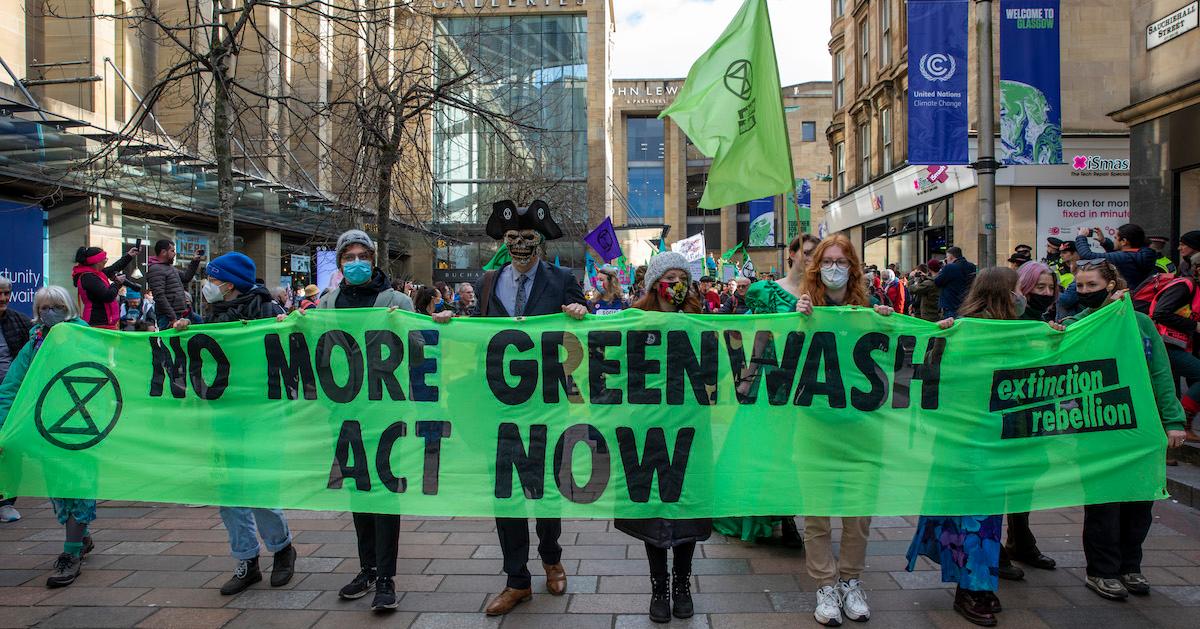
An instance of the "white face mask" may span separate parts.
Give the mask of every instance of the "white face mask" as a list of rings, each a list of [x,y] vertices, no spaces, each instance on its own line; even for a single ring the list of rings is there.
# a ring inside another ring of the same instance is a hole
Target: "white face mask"
[[[822,280],[826,287],[835,290],[843,288],[848,283],[849,277],[849,270],[835,266],[832,268],[821,270]]]
[[[218,303],[225,300],[225,294],[219,284],[215,284],[211,282],[206,282],[202,287],[202,296],[207,303]]]

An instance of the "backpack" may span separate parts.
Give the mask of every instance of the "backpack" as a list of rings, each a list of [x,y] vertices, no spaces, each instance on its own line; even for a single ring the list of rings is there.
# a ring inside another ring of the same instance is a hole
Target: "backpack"
[[[1178,309],[1175,314],[1189,318],[1193,321],[1200,320],[1200,291],[1197,291],[1197,286],[1190,278],[1182,277],[1171,282],[1162,290],[1181,284],[1186,285],[1191,292],[1191,301],[1186,305]],[[1172,345],[1183,349],[1190,354],[1193,350],[1193,332],[1182,332],[1155,321],[1155,325],[1165,344]],[[1151,313],[1157,305],[1160,294],[1153,298],[1150,305]]]
[[[1134,310],[1151,315],[1151,304],[1164,289],[1178,278],[1174,273],[1156,273],[1147,278],[1132,291],[1132,298]]]

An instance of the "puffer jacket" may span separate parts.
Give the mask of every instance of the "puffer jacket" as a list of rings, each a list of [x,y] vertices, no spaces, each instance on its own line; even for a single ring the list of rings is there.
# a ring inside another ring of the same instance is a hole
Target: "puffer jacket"
[[[188,310],[186,291],[186,285],[191,282],[199,267],[200,259],[194,259],[185,270],[180,270],[156,257],[150,257],[145,279],[147,287],[154,295],[156,311],[159,316],[165,316],[171,321],[182,318]]]
[[[211,304],[213,311],[208,323],[222,323],[238,321],[246,321],[262,319],[272,319],[286,312],[273,299],[268,290],[262,286],[255,286],[249,291],[234,299]]]

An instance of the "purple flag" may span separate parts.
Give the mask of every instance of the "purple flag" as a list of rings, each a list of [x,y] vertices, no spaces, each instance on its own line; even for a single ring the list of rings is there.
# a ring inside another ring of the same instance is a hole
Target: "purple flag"
[[[615,230],[610,218],[606,217],[602,223],[585,237],[585,242],[593,248],[606,263],[621,256],[622,252]]]

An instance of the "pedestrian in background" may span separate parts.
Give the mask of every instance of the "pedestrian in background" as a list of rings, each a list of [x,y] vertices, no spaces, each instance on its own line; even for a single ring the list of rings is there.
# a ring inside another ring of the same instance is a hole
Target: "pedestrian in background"
[[[13,285],[7,277],[0,276],[0,383],[4,380],[14,359],[18,356],[29,340],[33,323],[28,317],[10,307]],[[0,523],[14,522],[20,519],[20,513],[15,507],[16,498],[4,498],[0,495]]]
[[[180,319],[185,319],[192,323],[201,323],[202,319],[191,307],[189,294],[185,288],[193,279],[203,258],[204,249],[198,250],[186,269],[181,270],[174,267],[177,256],[174,242],[165,239],[155,242],[155,255],[148,259],[149,264],[145,276],[147,288],[154,293],[158,326],[160,330],[168,330]]]
[[[12,408],[13,403],[34,359],[52,328],[64,323],[71,325],[88,325],[78,315],[74,300],[64,287],[48,286],[38,290],[34,298],[35,319],[29,340],[15,357],[0,387],[0,428],[2,428]],[[56,588],[70,586],[80,575],[83,556],[95,548],[88,527],[96,517],[96,500],[81,498],[50,498],[57,521],[65,530],[63,551],[54,562],[51,575],[46,580],[47,587]],[[47,473],[53,473],[54,461],[46,461]]]
[[[72,279],[82,311],[81,316],[91,327],[116,330],[120,317],[119,291],[125,286],[125,277],[123,272],[136,258],[139,251],[136,247],[132,248],[112,265],[105,267],[108,256],[104,250],[96,247],[81,247],[76,251],[75,260],[76,264],[72,270]]]
[[[957,318],[959,308],[968,291],[977,271],[976,265],[970,262],[963,257],[962,249],[956,246],[947,247],[946,262],[934,280],[936,285],[941,291],[939,298],[939,307],[944,318]]]

